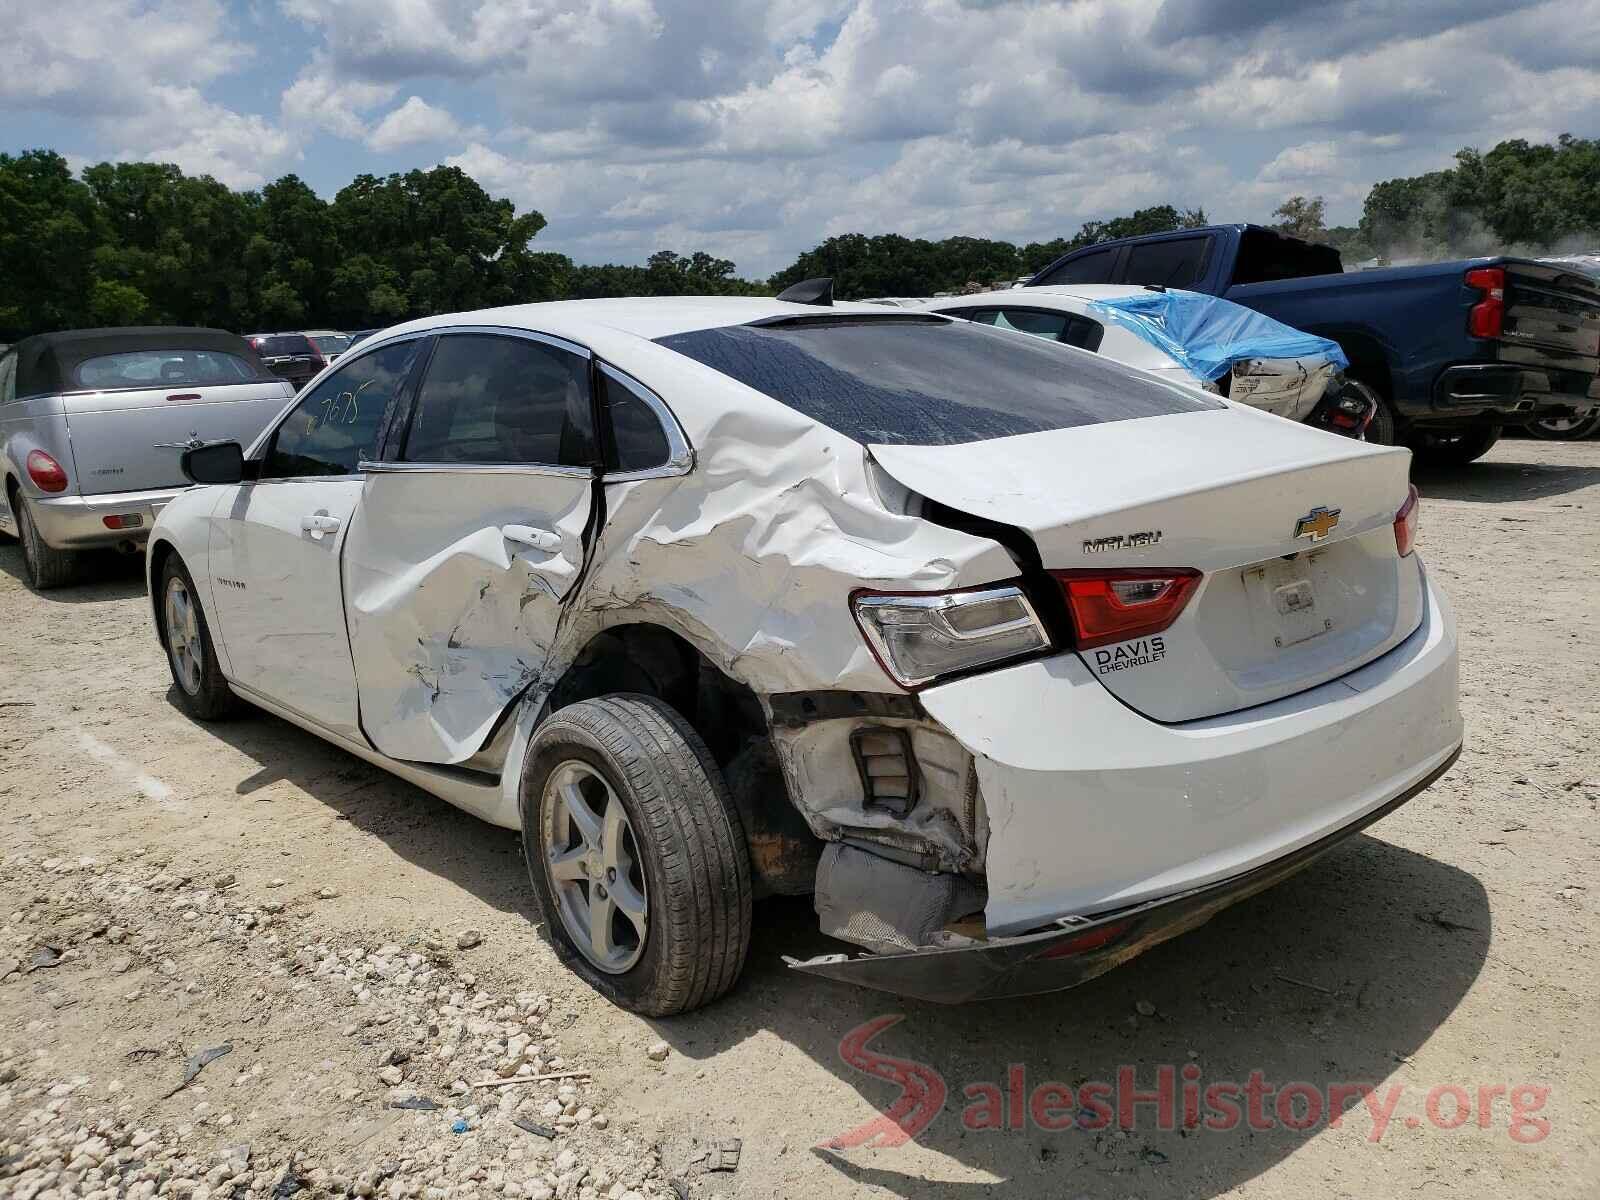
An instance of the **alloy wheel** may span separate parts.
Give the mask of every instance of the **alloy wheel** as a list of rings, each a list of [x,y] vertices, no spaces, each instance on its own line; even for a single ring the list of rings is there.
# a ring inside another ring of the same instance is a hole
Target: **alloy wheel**
[[[203,677],[204,653],[197,611],[193,600],[182,578],[173,577],[168,581],[164,603],[165,629],[169,653],[178,682],[190,696],[198,695]]]
[[[547,779],[541,805],[540,856],[566,932],[577,949],[594,967],[609,974],[621,974],[633,967],[644,951],[648,929],[648,894],[636,838],[621,800],[603,776],[585,761],[569,760],[557,766]]]

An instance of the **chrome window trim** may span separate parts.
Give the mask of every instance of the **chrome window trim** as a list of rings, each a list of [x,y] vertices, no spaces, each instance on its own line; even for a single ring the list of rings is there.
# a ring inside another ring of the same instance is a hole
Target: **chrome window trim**
[[[694,464],[694,451],[673,412],[660,396],[637,379],[606,362],[600,361],[597,365],[602,373],[628,387],[643,399],[660,424],[667,442],[668,456],[665,462],[652,468],[604,473],[601,477],[604,483],[620,483],[682,476],[691,472]]]
[[[358,472],[365,474],[381,474],[385,473],[410,474],[464,473],[473,474],[507,474],[575,478],[594,478],[594,469],[590,467],[537,464],[489,464],[465,462],[403,462],[362,460],[358,464]]]
[[[517,327],[474,324],[476,325],[454,325],[413,332],[418,336],[431,336],[442,337],[459,334],[478,334],[507,336],[544,343],[576,355],[587,361],[594,359],[592,351],[582,345],[557,336]]]

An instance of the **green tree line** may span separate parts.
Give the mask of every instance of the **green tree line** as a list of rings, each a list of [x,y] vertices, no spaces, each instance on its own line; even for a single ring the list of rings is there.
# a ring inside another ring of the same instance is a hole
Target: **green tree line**
[[[630,295],[770,294],[804,278],[831,274],[840,297],[914,296],[1000,284],[1026,276],[1072,249],[1116,238],[1203,225],[1206,213],[1164,204],[1084,225],[1073,236],[1023,244],[968,236],[932,240],[852,233],[831,237],[764,282],[739,278],[734,262],[702,252],[657,251],[644,265],[576,264],[566,255],[533,249],[546,218],[490,194],[458,168],[443,166],[380,177],[362,174],[327,201],[292,174],[254,191],[234,191],[208,176],[191,177],[168,163],[100,163],[74,175],[64,158],[47,149],[0,157],[0,342],[48,329],[138,323],[206,324],[243,331],[313,327],[360,328],[441,312],[551,299]],[[1486,152],[1463,148],[1449,169],[1380,182],[1369,191],[1358,226],[1327,228],[1322,197],[1290,196],[1275,214],[1284,232],[1339,247],[1347,263],[1600,246],[1600,140],[1563,135],[1552,145],[1509,140]]]

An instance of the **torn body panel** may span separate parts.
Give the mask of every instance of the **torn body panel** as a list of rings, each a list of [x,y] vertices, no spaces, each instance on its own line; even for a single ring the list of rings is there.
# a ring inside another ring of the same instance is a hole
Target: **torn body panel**
[[[456,764],[476,754],[505,711],[545,667],[564,602],[584,562],[583,534],[589,517],[592,482],[588,474],[469,468],[420,470],[379,468],[371,471],[346,540],[344,562],[346,606],[363,730],[379,751],[405,761]],[[470,506],[459,502],[464,490],[471,496]]]
[[[679,636],[717,670],[763,701],[788,796],[815,837],[833,839],[846,828],[893,840],[952,869],[982,858],[969,821],[963,826],[965,752],[948,739],[925,752],[929,771],[937,763],[953,781],[930,790],[948,803],[920,806],[903,821],[866,811],[848,736],[857,725],[883,723],[876,713],[915,702],[891,682],[866,648],[850,614],[849,593],[861,585],[939,589],[985,583],[1016,574],[1016,560],[994,541],[887,509],[872,486],[861,446],[761,396],[745,410],[730,412],[704,428],[683,417],[698,457],[693,474],[605,485],[606,517],[581,584],[570,600],[556,641],[527,689],[503,778],[505,813],[512,817],[522,748],[559,682],[597,635],[622,626],[653,625]],[[859,702],[864,720],[797,721],[798,701],[772,712],[769,698],[803,694],[879,697]],[[771,848],[775,877],[790,881],[774,890],[794,891],[793,860],[815,861],[815,849],[785,843]],[[918,738],[939,738],[936,726],[923,719]],[[843,749],[828,761],[827,747]]]

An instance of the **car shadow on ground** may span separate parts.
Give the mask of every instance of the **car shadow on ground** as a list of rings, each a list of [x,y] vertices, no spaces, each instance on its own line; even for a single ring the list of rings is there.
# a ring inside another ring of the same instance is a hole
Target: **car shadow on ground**
[[[1600,482],[1600,466],[1495,460],[1475,462],[1462,467],[1437,467],[1414,464],[1411,477],[1424,499],[1434,498],[1491,503],[1521,502],[1567,495]]]
[[[801,1136],[822,1143],[858,1128],[894,1103],[904,1089],[847,1063],[840,1048],[847,1033],[881,1017],[902,1015],[870,1040],[871,1051],[936,1073],[946,1091],[943,1104],[909,1147],[814,1145],[808,1175],[911,1197],[992,1195],[995,1183],[930,1180],[927,1151],[1023,1195],[1126,1193],[1213,1196],[1246,1182],[1324,1133],[1331,1109],[1305,1131],[1286,1128],[1275,1118],[1275,1093],[1263,1102],[1270,1128],[1182,1131],[1162,1128],[1151,1104],[1137,1108],[1132,1130],[1042,1129],[1024,1113],[1012,1129],[1011,1087],[1018,1064],[1028,1098],[1047,1083],[1118,1085],[1120,1070],[1131,1069],[1138,1090],[1154,1091],[1162,1068],[1199,1070],[1198,1087],[1247,1083],[1256,1071],[1273,1090],[1300,1083],[1327,1100],[1334,1085],[1383,1084],[1445,1022],[1485,966],[1492,918],[1484,886],[1465,871],[1363,833],[1336,848],[1301,873],[1082,987],[1047,995],[943,1008],[794,973],[782,960],[849,949],[819,934],[809,897],[758,902],[749,964],[733,993],[698,1013],[651,1023],[659,1036],[688,1060],[710,1061],[750,1040],[773,1036],[853,1090],[859,1101],[838,1105],[837,1123]],[[397,855],[505,913],[535,920],[516,835],[467,815],[279,718],[254,710],[240,720],[207,725],[208,731],[263,766],[234,786],[239,797],[263,799],[274,783],[288,781],[389,846]],[[1003,1098],[1004,1129],[968,1129],[969,1087],[992,1083]],[[1423,1112],[1426,1089],[1437,1083],[1475,1088],[1516,1080],[1417,1079],[1394,1110],[1396,1126]],[[576,1019],[579,1037],[615,1037],[603,999]],[[1364,1139],[1375,1129],[1372,1115],[1353,1091],[1345,1094],[1343,1122]],[[1290,1115],[1306,1115],[1302,1096]]]
[[[143,554],[125,554],[114,551],[85,552],[81,557],[76,578],[68,585],[38,593],[39,598],[49,603],[66,604],[97,603],[134,597],[145,592]],[[20,546],[13,540],[0,545],[0,571],[12,577],[23,587],[27,587],[25,570]]]
[[[237,719],[206,724],[205,730],[261,766],[237,782],[234,790],[238,797],[271,803],[270,788],[281,781],[294,785],[359,829],[380,838],[400,857],[435,876],[448,880],[498,910],[534,919],[532,890],[527,886],[518,833],[491,825],[269,713],[250,707]],[[178,709],[174,687],[168,687],[168,702]]]
[[[1487,894],[1475,876],[1373,837],[1361,834],[1288,881],[1225,912],[1210,922],[1076,989],[1042,996],[943,1008],[808,977],[787,969],[781,958],[840,950],[818,934],[808,899],[758,904],[754,944],[745,977],[733,995],[697,1014],[654,1023],[660,1036],[686,1057],[708,1059],[765,1030],[854,1088],[862,1103],[840,1108],[834,1138],[889,1108],[904,1089],[845,1063],[840,1044],[847,1033],[880,1016],[905,1015],[870,1041],[872,1051],[934,1070],[948,1089],[940,1114],[915,1138],[920,1146],[1008,1184],[1008,1194],[1217,1195],[1249,1180],[1322,1133],[1327,1118],[1307,1129],[1162,1130],[1152,1105],[1139,1107],[1127,1136],[1077,1127],[1047,1132],[1026,1116],[1001,1131],[966,1128],[970,1086],[992,1082],[1006,1098],[1019,1063],[1028,1097],[1045,1083],[1117,1082],[1126,1067],[1140,1091],[1156,1091],[1159,1071],[1168,1065],[1181,1088],[1184,1068],[1198,1068],[1198,1087],[1247,1082],[1257,1070],[1271,1087],[1306,1083],[1326,1099],[1333,1084],[1380,1083],[1399,1069],[1457,1006],[1483,967],[1491,936]],[[842,1178],[907,1197],[992,1195],[994,1183],[930,1181],[924,1164],[882,1145],[810,1150]],[[1428,1080],[1399,1102],[1394,1123],[1423,1114],[1426,1089],[1433,1084],[1464,1084],[1474,1096],[1478,1080]],[[1344,1123],[1365,1137],[1374,1127],[1370,1112],[1353,1097],[1344,1104]]]

